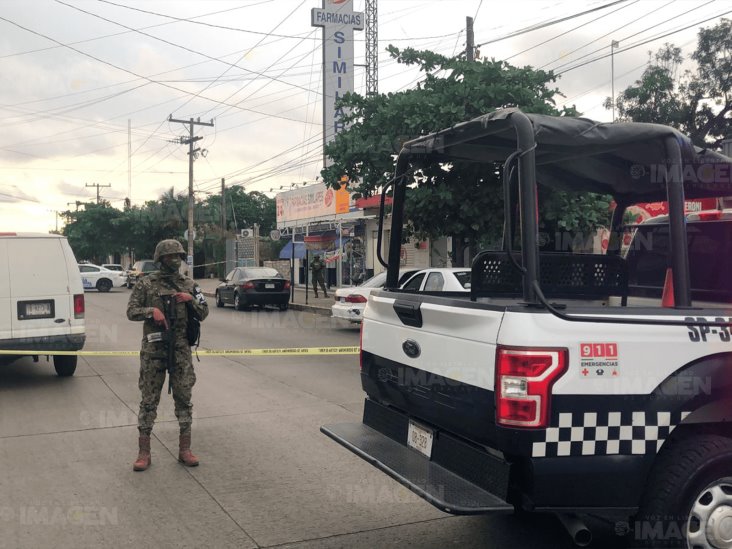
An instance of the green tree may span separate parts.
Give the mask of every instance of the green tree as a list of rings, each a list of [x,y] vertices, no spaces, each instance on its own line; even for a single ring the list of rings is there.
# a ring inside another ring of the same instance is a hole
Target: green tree
[[[108,255],[123,251],[123,247],[118,230],[118,223],[123,213],[102,200],[99,204],[87,203],[84,210],[62,212],[67,221],[62,233],[68,238],[70,245],[78,260],[89,260],[95,262],[103,262]]]
[[[337,187],[343,174],[358,185],[353,191],[368,196],[378,192],[393,177],[396,155],[405,141],[505,107],[519,107],[527,112],[558,115],[576,115],[576,110],[556,109],[553,98],[559,91],[551,86],[556,78],[550,73],[527,67],[520,68],[501,61],[489,60],[470,62],[461,58],[449,58],[429,51],[401,50],[390,46],[388,50],[398,63],[416,66],[425,73],[425,78],[416,89],[367,97],[348,93],[340,102],[351,126],[326,147],[326,153],[334,163],[320,172],[328,185]],[[449,165],[420,167],[414,171],[414,183],[407,194],[406,213],[410,232],[422,237],[436,238],[451,234],[457,244],[455,262],[460,265],[463,245],[499,240],[502,231],[503,205],[500,167],[495,165],[474,165],[456,162]],[[567,198],[564,210],[554,217],[543,217],[544,230],[553,234],[559,220],[563,220],[567,230],[587,230],[583,207],[607,213],[607,200],[578,204]],[[540,199],[547,198],[545,190],[541,190]]]
[[[729,136],[729,129],[732,118],[732,21],[723,18],[717,26],[700,29],[696,49],[690,56],[697,66],[694,70],[687,70],[679,74],[684,59],[681,49],[668,43],[655,54],[639,80],[621,92],[614,101],[621,120],[667,124],[690,136],[697,146],[720,148],[722,140]],[[612,98],[607,98],[605,104],[608,109],[612,106]]]
[[[257,191],[247,192],[242,185],[234,185],[226,189],[227,224],[229,229],[234,229],[235,225],[239,228],[249,228],[256,224],[260,225],[260,235],[267,235],[272,229],[276,228],[276,211],[275,200]],[[206,206],[209,210],[209,216],[212,226],[220,227],[221,209],[221,194],[209,196],[206,201]]]

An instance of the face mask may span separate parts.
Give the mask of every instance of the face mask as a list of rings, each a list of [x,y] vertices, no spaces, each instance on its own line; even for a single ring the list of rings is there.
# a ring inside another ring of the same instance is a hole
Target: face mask
[[[166,256],[161,259],[161,268],[164,272],[173,273],[178,272],[180,268],[182,261],[180,257],[172,255],[170,256]]]

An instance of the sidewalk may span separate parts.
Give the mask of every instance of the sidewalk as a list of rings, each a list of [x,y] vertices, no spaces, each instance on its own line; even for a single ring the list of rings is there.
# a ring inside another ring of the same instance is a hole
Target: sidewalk
[[[291,300],[289,305],[291,309],[310,312],[327,316],[331,316],[331,307],[334,303],[334,298],[335,288],[329,289],[328,298],[324,298],[321,290],[319,299],[315,297],[311,286],[309,290],[306,304],[306,291],[304,286],[295,286],[294,301]],[[206,297],[214,298],[216,289],[221,282],[216,279],[196,279],[195,281],[201,288]]]

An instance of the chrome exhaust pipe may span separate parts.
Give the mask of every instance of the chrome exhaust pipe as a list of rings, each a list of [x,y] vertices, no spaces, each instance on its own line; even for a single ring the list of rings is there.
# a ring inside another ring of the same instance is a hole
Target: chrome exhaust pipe
[[[582,547],[588,546],[592,540],[592,533],[583,520],[574,514],[557,514],[558,518],[577,546]]]

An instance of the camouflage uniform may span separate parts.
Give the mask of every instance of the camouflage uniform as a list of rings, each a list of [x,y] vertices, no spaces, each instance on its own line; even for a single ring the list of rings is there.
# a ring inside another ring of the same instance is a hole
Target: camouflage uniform
[[[327,266],[321,260],[319,255],[315,255],[313,260],[310,266],[312,274],[312,284],[315,295],[315,297],[318,297],[318,284],[319,284],[326,298],[328,296],[324,280],[324,272]]]
[[[165,311],[162,296],[173,295],[178,291],[193,294],[192,307],[201,322],[208,316],[208,306],[200,289],[193,280],[178,273],[169,274],[157,271],[137,281],[130,297],[127,312],[128,319],[135,321],[144,321],[140,363],[139,387],[142,395],[138,418],[138,428],[141,435],[147,435],[151,433],[156,416],[162,388],[165,381],[167,365],[166,342],[156,339],[155,334],[162,333],[164,329],[153,322],[153,307]],[[175,413],[179,423],[181,433],[189,433],[192,421],[191,392],[196,379],[186,334],[188,307],[186,303],[176,303],[175,340],[175,370],[171,380],[172,391],[175,404]]]

